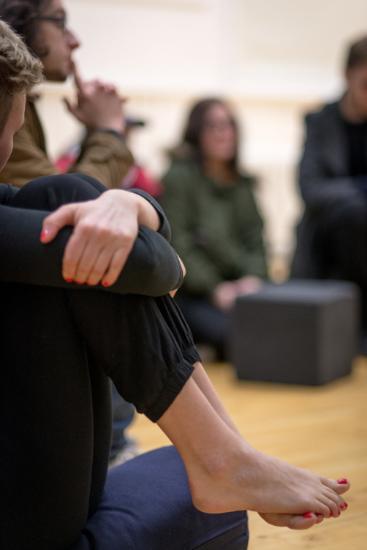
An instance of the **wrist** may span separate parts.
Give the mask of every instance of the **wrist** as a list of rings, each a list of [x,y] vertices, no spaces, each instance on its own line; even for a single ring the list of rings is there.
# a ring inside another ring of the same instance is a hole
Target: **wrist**
[[[137,205],[138,219],[139,225],[144,225],[155,231],[158,231],[160,226],[160,219],[158,214],[156,210],[146,199],[139,195],[134,193],[130,193],[133,195]]]
[[[119,127],[116,125],[115,127],[109,126],[99,126],[90,129],[95,132],[100,132],[109,134],[114,135],[119,138],[122,139],[124,138],[124,134],[123,130],[121,126]]]
[[[122,115],[118,117],[110,119],[102,120],[98,126],[99,129],[107,131],[109,130],[123,134],[125,130],[125,122]]]

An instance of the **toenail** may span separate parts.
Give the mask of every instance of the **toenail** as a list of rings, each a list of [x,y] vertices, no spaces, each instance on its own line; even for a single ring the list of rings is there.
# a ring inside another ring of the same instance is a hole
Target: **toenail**
[[[306,512],[308,513],[304,513],[303,516],[304,518],[309,519],[313,518],[313,513],[311,512]]]
[[[348,484],[348,480],[345,478],[343,478],[336,481],[338,482],[336,483],[341,484]]]

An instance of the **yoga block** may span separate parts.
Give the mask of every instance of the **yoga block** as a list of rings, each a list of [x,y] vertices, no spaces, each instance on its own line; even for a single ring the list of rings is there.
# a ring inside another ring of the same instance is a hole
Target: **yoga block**
[[[351,283],[335,281],[293,280],[284,284],[266,284],[258,293],[239,297],[234,307],[231,319],[229,354],[239,379],[305,385],[321,385],[350,373],[353,359],[357,353],[359,326],[359,296],[357,287]]]

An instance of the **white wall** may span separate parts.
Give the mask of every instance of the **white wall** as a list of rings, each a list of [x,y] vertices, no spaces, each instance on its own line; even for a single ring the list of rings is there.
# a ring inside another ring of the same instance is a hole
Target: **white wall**
[[[149,128],[136,134],[133,144],[135,155],[157,175],[165,168],[165,158],[162,151],[178,139],[186,108],[193,98],[206,94],[220,94],[230,97],[245,128],[245,137],[242,152],[246,165],[260,176],[258,196],[266,221],[266,235],[272,255],[288,255],[292,247],[292,228],[300,212],[300,205],[294,183],[294,169],[299,153],[302,134],[301,114],[313,105],[340,92],[342,85],[340,73],[341,56],[345,42],[364,32],[367,19],[367,0],[71,0],[66,0],[72,26],[84,44],[76,56],[85,78],[99,77],[115,82],[130,99],[126,108],[128,112],[147,117],[150,122]],[[72,119],[65,113],[60,101],[63,94],[72,92],[70,84],[65,87],[46,85],[41,109],[47,129],[50,151],[54,155],[76,135],[77,127]]]

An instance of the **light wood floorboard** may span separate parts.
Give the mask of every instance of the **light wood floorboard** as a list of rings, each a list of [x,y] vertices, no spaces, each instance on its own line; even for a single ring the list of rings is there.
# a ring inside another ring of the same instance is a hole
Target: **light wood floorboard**
[[[254,513],[250,513],[251,550],[366,550],[367,546],[367,359],[360,359],[355,362],[353,375],[323,387],[313,388],[236,381],[231,366],[223,364],[208,365],[207,370],[216,388],[243,435],[257,448],[267,453],[278,456],[296,465],[308,468],[327,476],[336,478],[348,476],[353,484],[347,499],[350,508],[338,519],[331,519],[310,530],[298,532],[268,526]],[[131,435],[137,438],[142,449],[147,450],[169,443],[159,429],[140,415],[131,430]]]

